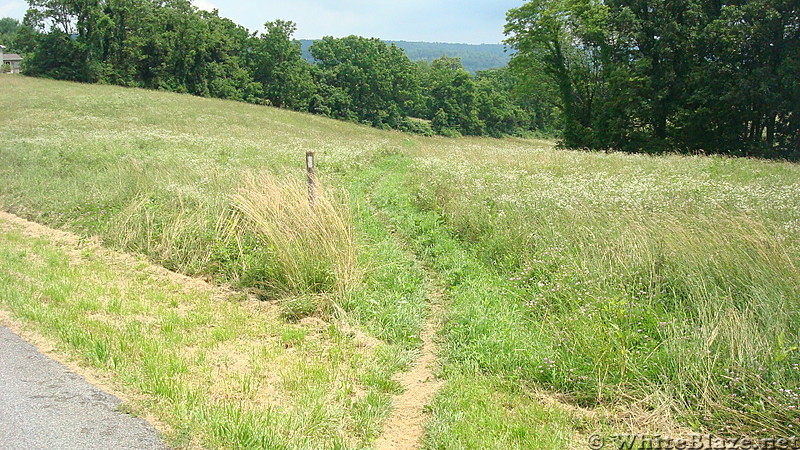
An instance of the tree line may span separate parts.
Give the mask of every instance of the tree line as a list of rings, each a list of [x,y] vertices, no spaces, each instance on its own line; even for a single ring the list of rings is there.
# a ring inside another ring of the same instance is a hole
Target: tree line
[[[296,28],[294,22],[278,20],[267,22],[263,31],[254,33],[215,12],[199,10],[188,0],[28,0],[29,8],[13,39],[13,47],[26,54],[23,69],[27,75],[94,83],[103,83],[157,89],[243,101],[314,113],[384,128],[396,129],[423,134],[500,136],[552,131],[553,120],[516,93],[514,76],[504,68],[471,75],[457,59],[444,57],[432,62],[413,63],[401,49],[380,40],[354,36],[339,38],[326,37],[314,43],[310,49],[314,62],[303,60],[300,42],[293,38]]]
[[[25,55],[23,69],[28,75],[158,89],[272,105],[376,126],[424,134],[493,136],[558,133],[565,147],[643,152],[681,151],[786,158],[800,158],[800,2],[792,0],[530,0],[507,14],[506,43],[515,50],[509,67],[470,74],[457,58],[442,57],[432,62],[412,62],[398,46],[363,37],[323,38],[309,48],[314,62],[305,61],[293,21],[268,21],[262,31],[253,33],[215,12],[200,11],[187,0],[29,0],[29,9],[22,24],[0,20],[0,42]]]
[[[530,96],[539,96],[555,102],[563,129],[563,136],[566,146],[637,151],[683,151],[794,158],[800,157],[800,2],[793,0],[533,0],[509,12],[506,30],[509,44],[518,51],[511,63],[512,72],[528,76],[522,79]]]

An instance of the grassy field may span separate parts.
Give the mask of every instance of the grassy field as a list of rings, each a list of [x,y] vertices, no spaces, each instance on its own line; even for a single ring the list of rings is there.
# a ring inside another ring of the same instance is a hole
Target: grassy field
[[[0,307],[113,378],[137,400],[131,407],[167,423],[171,445],[241,447],[359,447],[372,445],[390,414],[392,397],[402,390],[394,376],[410,367],[420,353],[424,327],[437,327],[439,392],[429,406],[424,445],[431,448],[581,448],[593,432],[708,432],[719,436],[778,437],[795,435],[800,423],[800,268],[800,165],[719,157],[649,156],[561,151],[547,141],[426,138],[374,129],[271,108],[164,93],[0,76],[0,180],[0,207],[34,221],[96,239],[105,247],[140,255],[153,263],[233,289],[228,297],[187,294],[137,275],[135,266],[106,265],[97,257],[71,265],[65,247],[6,226],[0,236]],[[313,209],[304,202],[304,151],[316,149],[324,202]],[[233,347],[240,362],[220,362]],[[126,343],[161,349],[150,354]]]
[[[274,305],[167,273],[141,259],[117,254],[50,233],[35,234],[18,222],[0,217],[0,291],[3,307],[47,337],[57,342],[79,361],[106,374],[114,387],[134,400],[128,407],[137,413],[158,419],[170,443],[180,447],[255,447],[278,448],[356,446],[370,441],[380,430],[380,417],[384,415],[394,389],[387,376],[399,362],[384,359],[393,355],[380,345],[368,346],[352,332],[322,321],[285,322]]]

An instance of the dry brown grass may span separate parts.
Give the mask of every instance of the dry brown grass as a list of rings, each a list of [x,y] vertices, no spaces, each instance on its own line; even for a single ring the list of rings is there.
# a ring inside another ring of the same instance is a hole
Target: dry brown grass
[[[241,249],[249,239],[264,249],[267,267],[254,268],[270,275],[261,281],[269,288],[282,293],[326,293],[343,294],[357,279],[356,248],[349,205],[337,193],[326,190],[318,181],[317,198],[313,205],[309,200],[307,186],[303,180],[266,174],[246,176],[242,188],[233,197],[235,212],[229,226]]]

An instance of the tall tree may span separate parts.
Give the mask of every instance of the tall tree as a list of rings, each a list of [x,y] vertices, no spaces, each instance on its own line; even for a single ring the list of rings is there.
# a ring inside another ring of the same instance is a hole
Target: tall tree
[[[567,145],[572,147],[601,146],[608,144],[602,139],[598,139],[593,126],[598,108],[597,99],[606,87],[606,81],[603,77],[603,59],[607,57],[605,36],[608,8],[599,0],[532,0],[518,8],[510,10],[507,16],[506,34],[510,37],[505,41],[518,52],[512,59],[511,68],[521,74],[535,77],[539,84],[548,84],[558,93],[557,100],[563,119],[563,136]]]
[[[0,19],[0,45],[4,46],[9,50],[13,50],[14,41],[18,28],[19,30],[20,23],[15,19],[9,17]]]
[[[634,151],[684,150],[772,156],[797,156],[797,118],[798,2],[789,0],[534,0],[508,13],[508,42],[518,50],[510,66],[520,76],[527,76],[537,84],[558,91],[558,103],[564,122],[564,143],[570,147],[611,148]]]
[[[441,57],[433,62],[422,80],[426,89],[427,107],[429,117],[439,114],[434,131],[440,133],[450,130],[456,130],[464,134],[477,135],[485,134],[485,124],[479,117],[476,83],[472,75],[463,68],[460,58]]]
[[[300,42],[293,39],[293,35],[296,30],[295,22],[277,20],[265,23],[265,32],[252,41],[251,50],[247,53],[249,63],[252,67],[254,80],[263,86],[264,97],[274,106],[306,111],[316,90],[311,71],[311,66],[302,57],[302,50]]]
[[[399,127],[403,118],[410,109],[417,82],[413,64],[401,49],[394,45],[388,45],[378,39],[351,36],[343,38],[326,37],[311,46],[310,50],[317,63],[317,77],[322,89],[332,95],[330,105],[331,113],[336,117],[359,120],[377,126]]]
[[[56,0],[30,0],[23,24],[34,32],[33,50],[26,62],[26,73],[35,75],[80,81],[97,81],[91,58],[91,50],[87,43],[89,39],[81,39],[78,33],[80,29],[86,32],[88,19],[81,3]]]

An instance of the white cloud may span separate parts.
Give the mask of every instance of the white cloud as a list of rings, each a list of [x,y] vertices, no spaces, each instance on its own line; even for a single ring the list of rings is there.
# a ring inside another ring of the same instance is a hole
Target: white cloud
[[[207,0],[193,0],[193,4],[198,8],[202,10],[208,11],[212,11],[215,9],[220,9],[215,5]]]
[[[21,1],[12,1],[10,2],[4,2],[0,3],[0,17],[4,17],[8,16],[16,18],[22,18],[26,9],[26,3]]]

